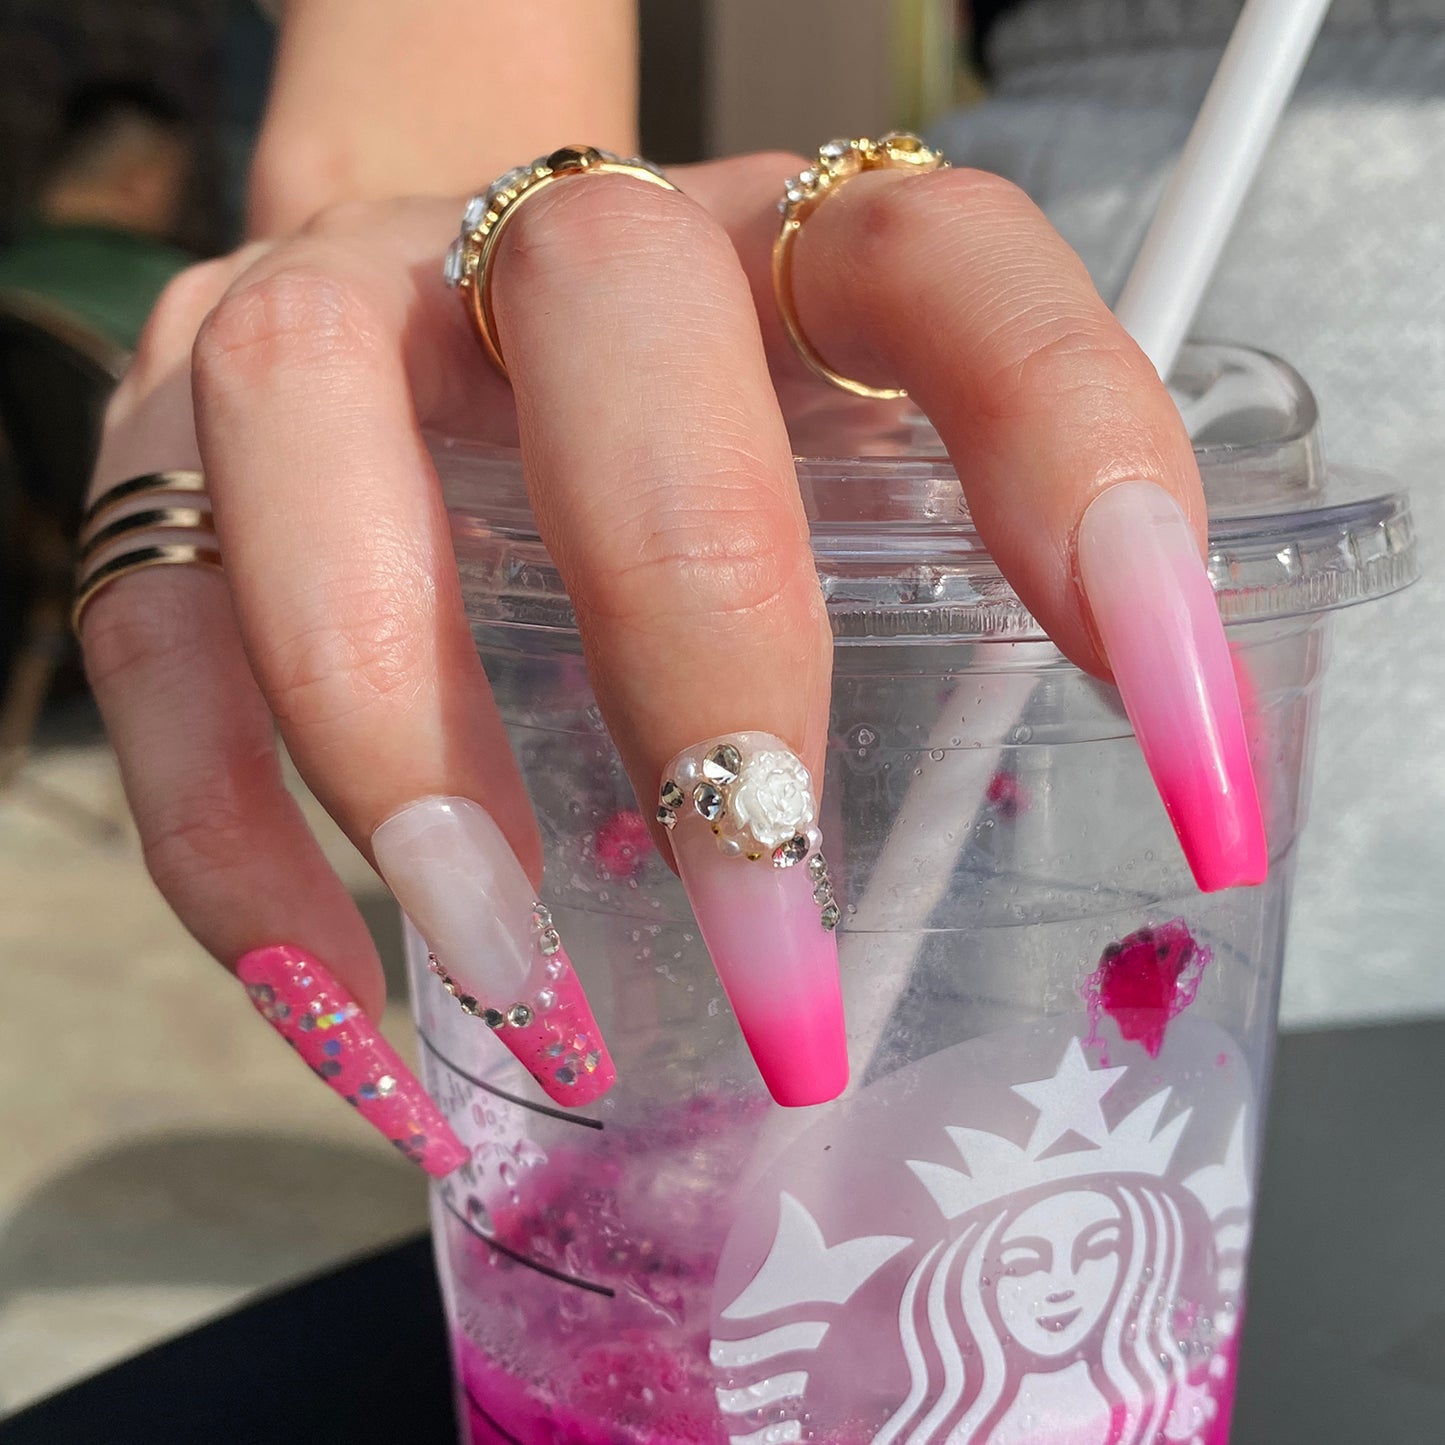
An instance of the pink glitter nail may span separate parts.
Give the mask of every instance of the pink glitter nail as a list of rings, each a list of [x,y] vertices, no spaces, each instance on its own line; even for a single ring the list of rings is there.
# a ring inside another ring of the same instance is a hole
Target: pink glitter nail
[[[312,1069],[408,1158],[436,1177],[443,1177],[469,1160],[468,1152],[417,1079],[331,972],[310,954],[285,945],[257,949],[241,957],[235,969],[255,1007]]]

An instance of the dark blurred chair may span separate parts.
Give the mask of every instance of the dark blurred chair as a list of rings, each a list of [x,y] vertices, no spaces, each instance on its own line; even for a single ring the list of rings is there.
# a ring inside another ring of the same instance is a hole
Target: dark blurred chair
[[[0,542],[0,789],[13,780],[23,763],[43,707],[59,673],[74,653],[68,626],[75,544],[106,403],[129,358],[126,352],[87,323],[42,299],[24,293],[0,291]]]

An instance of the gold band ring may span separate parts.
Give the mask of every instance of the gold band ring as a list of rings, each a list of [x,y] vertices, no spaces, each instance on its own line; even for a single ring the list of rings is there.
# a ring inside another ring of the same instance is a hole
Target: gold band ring
[[[189,507],[159,506],[123,516],[99,528],[83,544],[80,555],[82,566],[110,542],[134,532],[162,529],[169,530],[182,529],[214,533],[214,523],[210,511]]]
[[[784,327],[798,355],[814,373],[836,387],[859,396],[878,399],[897,399],[908,395],[904,389],[874,387],[842,375],[827,364],[804,333],[796,313],[792,275],[792,246],[803,224],[824,201],[850,179],[866,171],[896,170],[919,175],[948,167],[947,160],[910,132],[891,132],[878,139],[833,139],[821,147],[814,162],[788,183],[778,206],[782,219],[772,252],[772,273],[775,298]]]
[[[505,378],[507,371],[496,334],[492,303],[492,267],[499,239],[524,199],[537,194],[554,181],[573,176],[614,174],[630,176],[669,189],[676,189],[657,166],[641,158],[626,159],[588,146],[566,146],[527,165],[510,170],[468,201],[459,236],[448,249],[444,269],[445,281],[460,293],[479,339],[491,361]]]
[[[144,474],[116,484],[108,489],[95,500],[86,511],[81,522],[82,537],[105,514],[122,503],[138,495],[154,493],[158,496],[173,493],[205,494],[205,482],[203,474],[198,471],[177,469]]]
[[[119,483],[102,494],[86,512],[80,536],[80,559],[75,597],[71,609],[71,627],[78,637],[86,608],[107,585],[130,573],[154,566],[194,565],[220,568],[222,559],[214,538],[214,525],[208,506],[172,505],[178,496],[204,496],[204,477],[195,471],[172,471],[148,474]],[[118,508],[133,501],[138,508],[118,517],[111,517]]]

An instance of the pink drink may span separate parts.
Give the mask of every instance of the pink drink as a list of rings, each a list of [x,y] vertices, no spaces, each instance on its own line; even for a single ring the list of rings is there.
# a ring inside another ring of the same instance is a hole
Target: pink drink
[[[646,1149],[601,1169],[595,1159],[553,1150],[545,1167],[515,1176],[517,1201],[499,1214],[455,1196],[437,1226],[461,1296],[471,1302],[454,1322],[454,1355],[467,1445],[717,1445],[774,1426],[777,1440],[810,1439],[837,1445],[870,1445],[898,1410],[904,1391],[885,1356],[898,1349],[897,1285],[929,1252],[923,1247],[899,1256],[893,1282],[861,1296],[872,1313],[834,1312],[829,1328],[836,1338],[829,1351],[802,1346],[761,1363],[730,1364],[716,1338],[715,1281],[731,1217],[730,1177],[741,1165],[758,1109],[694,1104],[648,1134]],[[1157,1391],[1110,1403],[1108,1371],[1097,1367],[1103,1311],[1096,1326],[1064,1355],[1025,1367],[993,1406],[973,1400],[984,1433],[965,1437],[978,1445],[1107,1445],[1226,1444],[1235,1363],[1234,1341],[1209,1337],[1208,1350],[1179,1361]],[[806,1413],[782,1398],[768,1403],[769,1382],[811,1369],[822,1379],[872,1377],[877,1388],[850,1388],[846,1405],[810,1395]],[[723,1167],[701,1188],[666,1195],[667,1159],[702,1129]],[[1072,1180],[1018,1213],[1022,1228],[1047,1230],[1049,1200],[1092,1197]],[[1199,1311],[1178,1296],[1168,1303],[1173,1333],[1190,1334]],[[580,1169],[590,1178],[586,1185],[554,1197],[551,1183]],[[458,1212],[496,1232],[492,1243],[458,1217]],[[807,1435],[793,1434],[802,1412],[811,1423]],[[741,1410],[751,1386],[762,1404]],[[1071,1324],[1068,1310],[1045,1325]],[[956,1413],[966,1418],[969,1402],[961,1396]]]

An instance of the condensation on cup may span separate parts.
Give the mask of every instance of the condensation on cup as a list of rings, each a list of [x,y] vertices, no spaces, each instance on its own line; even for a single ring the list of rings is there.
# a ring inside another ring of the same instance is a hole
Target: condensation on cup
[[[453,1346],[462,1441],[628,1445],[1159,1445],[1223,1445],[1228,1436],[1281,958],[1331,611],[1405,586],[1416,567],[1408,501],[1385,480],[1326,468],[1309,389],[1283,362],[1228,345],[1187,349],[1172,383],[1194,435],[1212,511],[1212,572],[1237,663],[1270,844],[1271,874],[1262,888],[1197,893],[1115,693],[1064,662],[1011,592],[973,533],[955,476],[926,425],[903,405],[843,404],[795,431],[801,481],[837,643],[822,825],[836,897],[854,1082],[837,1103],[795,1111],[772,1105],[742,1042],[676,878],[657,855],[589,690],[571,610],[528,514],[516,453],[437,442],[473,629],[539,816],[546,850],[546,896],[615,1054],[620,1083],[599,1103],[577,1114],[552,1106],[498,1040],[454,1005],[411,936],[411,977],[426,1079],[473,1159],[432,1191],[432,1221]]]

